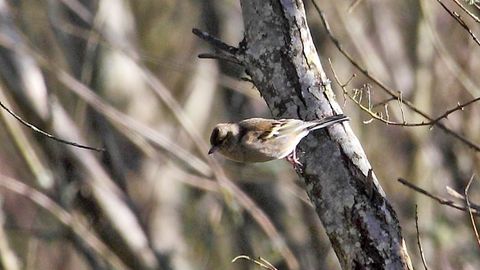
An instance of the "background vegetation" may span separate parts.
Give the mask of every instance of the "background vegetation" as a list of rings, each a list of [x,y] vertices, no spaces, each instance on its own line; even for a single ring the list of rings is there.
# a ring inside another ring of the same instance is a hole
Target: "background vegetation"
[[[198,54],[212,51],[206,43],[191,34],[192,27],[200,28],[235,46],[242,40],[242,16],[239,1],[58,0],[18,1],[0,0],[0,101],[23,119],[56,137],[107,150],[103,152],[80,149],[53,141],[23,125],[4,109],[0,111],[0,176],[1,197],[0,258],[3,269],[160,269],[252,269],[259,266],[243,260],[231,262],[238,255],[261,256],[282,270],[297,263],[301,269],[339,269],[338,262],[302,187],[290,165],[284,161],[246,165],[233,163],[215,155],[221,166],[216,166],[206,154],[209,133],[216,123],[254,117],[271,117],[265,104],[240,67],[228,62],[197,58]],[[364,1],[352,3],[345,1],[318,1],[336,37],[356,61],[387,86],[401,92],[402,101],[392,99],[345,58],[328,36],[317,12],[309,0],[305,3],[311,31],[322,59],[329,58],[342,83],[356,75],[346,86],[347,94],[387,119],[400,123],[420,123],[427,120],[400,103],[406,99],[434,119],[458,105],[480,97],[480,47],[474,33],[480,33],[479,23],[460,9],[455,0],[435,1]],[[480,269],[480,252],[468,213],[445,206],[397,182],[400,176],[434,194],[464,204],[447,191],[447,186],[462,193],[472,175],[480,173],[480,153],[465,143],[431,125],[412,127],[389,125],[375,119],[346,97],[334,79],[329,63],[324,61],[340,102],[344,101],[344,109],[400,219],[410,255],[418,270],[422,266],[415,227],[415,205],[418,205],[418,224],[426,262],[433,269]],[[441,120],[444,125],[475,144],[480,145],[480,107],[473,103]],[[480,203],[480,184],[477,176],[472,183],[469,200]],[[458,12],[473,36],[446,9]],[[475,14],[479,14],[478,6],[461,3]],[[215,180],[213,172],[226,175],[225,179]]]

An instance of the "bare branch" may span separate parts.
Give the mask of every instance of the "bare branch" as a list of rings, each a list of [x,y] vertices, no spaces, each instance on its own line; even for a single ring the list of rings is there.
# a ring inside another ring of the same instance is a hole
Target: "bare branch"
[[[473,174],[468,183],[465,189],[465,193],[464,191],[465,197],[465,201],[468,208],[468,211],[470,219],[476,238],[478,246],[480,247],[480,238],[477,227],[475,221],[472,211],[471,205],[469,199],[469,190],[472,183],[475,177],[475,175]]]
[[[334,44],[341,53],[346,57],[349,62],[359,70],[363,74],[371,80],[392,97],[398,100],[401,100],[403,104],[404,104],[412,110],[426,118],[430,121],[434,121],[434,119],[424,112],[419,109],[412,103],[407,100],[401,98],[398,91],[393,90],[388,87],[382,82],[370,74],[367,70],[354,60],[352,56],[348,52],[343,49],[343,47],[339,41],[333,34],[327,21],[324,13],[318,6],[314,0],[311,0],[313,4],[323,23],[329,37]],[[443,124],[439,122],[435,122],[435,125],[444,131],[476,151],[480,153],[480,146],[456,132],[448,128]]]
[[[428,268],[423,250],[420,239],[420,234],[418,224],[418,205],[415,205],[415,222],[417,238],[417,242],[423,265],[425,270],[428,270]]]
[[[478,23],[480,23],[480,19],[469,10],[462,5],[458,0],[453,0],[458,6],[474,20]]]
[[[258,265],[263,268],[270,270],[277,270],[271,263],[264,259],[265,258],[259,257],[258,259],[254,259],[246,255],[239,255],[232,260],[232,263],[235,262],[240,259],[244,259],[254,263]]]
[[[370,115],[371,117],[388,125],[404,126],[408,127],[431,126],[436,124],[440,120],[448,118],[449,115],[460,110],[464,110],[468,106],[480,100],[480,96],[462,104],[459,104],[453,108],[448,110],[444,113],[433,120],[427,122],[423,121],[419,123],[408,123],[405,119],[404,113],[402,107],[403,101],[394,97],[389,98],[381,102],[371,105],[370,89],[367,88],[368,108],[361,103],[361,99],[363,91],[355,89],[353,90],[355,91],[353,96],[348,94],[346,87],[354,76],[353,76],[345,83],[340,82],[332,63],[329,58],[329,63],[336,82],[342,88],[344,97],[346,96],[350,99],[363,111]],[[389,120],[388,107],[388,102],[398,100],[402,116],[403,122],[395,122]],[[373,108],[380,105],[384,105],[385,110],[386,118],[384,118],[376,112],[372,111]]]
[[[0,101],[0,107],[1,107],[21,123],[35,132],[40,134],[48,138],[61,143],[73,146],[80,148],[91,150],[99,152],[104,152],[107,151],[103,148],[99,148],[83,145],[78,143],[65,140],[52,135],[42,130],[30,123],[23,119],[12,111],[7,107]]]
[[[455,108],[450,109],[443,114],[433,120],[428,122],[412,123],[407,123],[405,119],[401,104],[403,104],[402,99],[398,100],[402,114],[403,122],[395,122],[389,120],[388,106],[388,102],[392,101],[397,99],[393,97],[381,102],[374,105],[371,104],[370,90],[367,89],[368,104],[369,103],[368,107],[367,107],[361,103],[361,99],[363,91],[354,88],[354,94],[352,95],[348,94],[348,90],[346,88],[353,76],[345,83],[340,82],[337,74],[330,59],[329,58],[329,63],[336,82],[342,88],[344,97],[347,96],[351,100],[363,111],[370,115],[372,118],[382,122],[388,125],[403,126],[409,127],[428,126],[436,124],[439,121],[448,117],[452,113],[459,110],[463,110],[467,106],[472,104],[480,100],[480,97],[474,99],[462,104],[458,104]],[[386,118],[384,118],[376,112],[372,111],[372,108],[381,104],[384,104]]]
[[[471,30],[466,23],[462,18],[456,11],[452,11],[446,7],[444,3],[442,1],[438,0],[437,1],[447,12],[452,17],[467,31],[476,43],[480,46],[480,41]]]
[[[203,59],[214,59],[226,61],[232,63],[239,65],[243,65],[242,64],[237,58],[222,54],[203,53],[198,55],[198,58]]]
[[[347,124],[343,129],[331,129],[329,137],[319,133],[314,135],[317,140],[326,139],[320,144],[308,144],[308,139],[298,145],[300,150],[307,150],[300,158],[305,166],[302,171],[297,173],[304,182],[308,193],[325,228],[342,267],[347,269],[352,267],[377,269],[381,265],[386,268],[411,269],[411,263],[401,233],[400,227],[392,221],[385,225],[385,220],[396,220],[395,212],[386,199],[382,189],[373,173],[370,181],[373,185],[372,200],[365,191],[368,171],[371,167],[358,140]],[[241,44],[244,65],[264,98],[274,118],[295,118],[310,120],[341,112],[341,108],[336,101],[329,81],[322,66],[307,25],[302,1],[279,1],[274,4],[265,1],[241,0],[242,10],[245,20],[245,44]],[[380,237],[379,231],[370,229],[379,226],[386,228]],[[324,158],[325,149],[330,153],[339,153]],[[354,203],[342,201],[347,196],[353,199]],[[367,255],[371,252],[376,255]]]
[[[413,184],[402,178],[399,178],[398,181],[404,185],[434,200],[443,205],[449,206],[456,209],[463,211],[467,211],[467,207],[464,206],[456,203],[454,201],[437,196]],[[475,208],[471,207],[470,210],[471,208],[472,213],[478,216],[480,216],[479,210]]]
[[[206,41],[212,45],[213,47],[221,50],[226,52],[231,55],[234,56],[238,54],[239,49],[233,46],[227,44],[217,38],[212,36],[206,32],[200,30],[196,28],[193,28],[192,31],[193,34]]]
[[[379,106],[383,106],[390,102],[391,101],[393,101],[397,99],[394,97],[390,97],[382,101],[378,102],[374,104],[372,104],[372,109],[377,107]]]
[[[449,115],[459,110],[464,110],[464,108],[480,100],[480,96],[476,98],[462,104],[459,104],[455,107],[449,110],[448,110],[443,114],[439,116],[435,119],[429,123],[429,125],[433,125],[442,119],[447,118],[448,118]]]

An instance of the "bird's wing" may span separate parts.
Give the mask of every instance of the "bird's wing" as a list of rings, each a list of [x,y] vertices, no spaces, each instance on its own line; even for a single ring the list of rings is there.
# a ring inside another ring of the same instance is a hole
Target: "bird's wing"
[[[285,136],[289,136],[300,133],[305,131],[308,126],[308,123],[297,119],[284,119],[276,120],[272,119],[256,118],[253,118],[244,120],[239,123],[241,131],[244,135],[248,131],[253,133],[251,134],[256,134],[258,139],[263,141],[268,140],[272,138],[277,138]]]
[[[254,135],[258,137],[258,139],[266,138],[270,136],[271,131],[275,129],[282,124],[280,121],[272,119],[256,118],[251,118],[239,122],[240,132],[243,136],[247,135],[250,137]]]

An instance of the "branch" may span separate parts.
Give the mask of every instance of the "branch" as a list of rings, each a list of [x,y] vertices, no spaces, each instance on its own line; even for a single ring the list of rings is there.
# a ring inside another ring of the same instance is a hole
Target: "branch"
[[[388,87],[382,82],[370,74],[367,70],[354,60],[352,56],[348,52],[343,49],[343,47],[339,41],[333,34],[327,21],[324,13],[318,6],[314,0],[311,0],[313,4],[323,23],[329,37],[334,44],[337,48],[347,59],[350,63],[354,66],[363,74],[371,80],[389,95],[393,98],[399,100],[413,111],[421,115],[430,121],[436,120],[417,108],[410,102],[408,100],[402,99],[401,95],[399,95],[400,91],[393,90]],[[443,124],[439,122],[435,122],[435,125],[444,131],[476,151],[480,153],[480,146],[468,139],[454,131],[448,128]]]
[[[472,205],[468,208],[455,202],[451,200],[440,197],[429,192],[413,184],[402,178],[399,178],[398,181],[402,184],[432,199],[443,205],[444,205],[457,209],[457,210],[466,211],[470,208],[471,212],[477,216],[480,216],[480,210],[479,212],[480,207],[476,205]]]
[[[469,216],[476,239],[478,245],[480,248],[480,237],[475,221],[474,215],[480,216],[479,210],[480,206],[475,204],[472,204],[469,199],[469,190],[472,183],[474,179],[475,175],[472,175],[464,191],[464,196],[455,191],[448,187],[447,186],[447,191],[453,196],[459,199],[464,199],[466,207],[460,205],[450,200],[439,197],[433,194],[410,183],[404,179],[400,178],[398,180],[399,182],[416,191],[429,197],[443,205],[446,205],[459,210],[468,212]],[[427,269],[418,233],[417,214],[417,209],[415,215],[416,221],[417,235],[417,239],[425,269]]]
[[[458,13],[454,11],[449,10],[448,7],[446,7],[442,1],[438,0],[437,1],[444,9],[452,17],[465,29],[477,44],[478,45],[480,46],[480,41],[471,30],[466,23]]]
[[[471,205],[469,199],[469,190],[472,183],[475,177],[475,175],[472,175],[465,189],[465,193],[464,191],[465,197],[465,201],[468,208],[468,211],[469,215],[473,230],[474,231],[478,246],[480,247],[480,239],[479,235],[475,221],[472,211]]]
[[[420,234],[418,224],[418,205],[415,205],[415,224],[416,228],[417,242],[423,265],[425,270],[428,270],[428,268],[423,250],[420,239]]]
[[[212,46],[228,53],[232,55],[236,55],[238,52],[238,48],[235,47],[227,44],[217,38],[212,36],[206,32],[200,30],[196,28],[193,28],[192,31],[193,34],[206,41],[212,45]]]
[[[213,47],[223,52],[223,54],[201,54],[197,56],[200,58],[209,58],[225,60],[237,64],[241,65],[242,61],[240,60],[240,56],[239,49],[225,43],[219,39],[210,35],[206,32],[200,30],[196,28],[193,28],[192,31],[193,34],[209,43]]]
[[[282,255],[289,266],[294,269],[298,267],[298,262],[290,248],[288,247],[280,233],[273,223],[261,208],[242,190],[231,181],[225,174],[218,162],[208,157],[207,153],[208,147],[202,137],[186,115],[182,108],[165,86],[146,68],[127,52],[123,50],[122,51],[127,57],[131,57],[141,70],[147,82],[155,92],[165,103],[194,142],[200,151],[210,162],[210,167],[222,188],[223,195],[226,197],[233,195],[238,202],[253,218],[266,234],[273,242],[275,246]],[[75,78],[66,71],[51,62],[26,44],[17,44],[7,37],[0,35],[0,45],[14,51],[18,50],[27,52],[33,56],[38,63],[54,76],[58,81],[88,103],[95,109],[108,117],[112,117],[116,120],[124,127],[138,133],[132,126],[138,127],[146,133],[139,133],[167,150],[170,150],[169,144],[164,141],[162,136],[152,129],[138,122],[133,122],[131,118],[125,115],[121,116],[109,105],[107,110],[98,102],[99,100],[91,89]],[[237,50],[227,44],[225,48],[222,44],[220,46],[228,51],[233,52]],[[198,31],[202,36],[209,37],[209,35]],[[209,176],[210,172],[199,174]],[[113,41],[109,44],[115,44]],[[124,119],[120,121],[119,117]]]
[[[417,123],[408,123],[404,120],[403,122],[398,122],[390,121],[388,115],[388,108],[387,104],[391,101],[395,100],[402,103],[402,100],[395,97],[389,98],[379,103],[373,105],[369,102],[368,108],[361,103],[362,92],[357,100],[357,90],[353,96],[349,94],[346,87],[354,76],[353,76],[345,83],[341,83],[330,59],[328,59],[333,74],[336,82],[342,88],[344,96],[346,96],[356,104],[360,109],[368,114],[373,118],[388,125],[401,126],[409,127],[430,126],[434,125],[440,120],[448,118],[449,115],[460,110],[464,110],[468,106],[478,101],[480,101],[480,97],[478,97],[462,104],[458,103],[456,107],[448,110],[444,113],[431,121],[426,122],[424,121]],[[375,106],[384,105],[387,117],[386,119],[382,116],[372,110]],[[370,93],[367,95],[370,102]],[[404,116],[403,111],[402,112],[402,116]]]
[[[439,116],[435,119],[430,122],[429,125],[433,125],[437,123],[439,121],[444,118],[446,119],[451,114],[459,110],[464,110],[465,108],[466,107],[480,100],[480,96],[476,98],[462,104],[459,103],[457,106],[449,110],[448,110],[443,114]]]
[[[35,132],[40,134],[48,138],[61,143],[73,146],[80,148],[91,150],[99,152],[104,152],[107,151],[103,148],[99,148],[88,146],[73,142],[62,139],[54,136],[42,130],[30,123],[23,119],[12,111],[7,107],[0,101],[0,107],[1,107],[21,123]]]
[[[245,255],[239,255],[232,260],[232,263],[236,262],[237,260],[242,259],[249,261],[263,268],[270,270],[279,270],[276,268],[269,262],[265,259],[261,257],[257,258],[259,259],[254,259],[249,256]]]
[[[198,58],[203,59],[214,59],[221,60],[229,62],[236,64],[241,65],[241,63],[237,58],[222,54],[203,53],[198,55]]]
[[[341,83],[335,70],[329,58],[329,63],[336,82],[342,88],[344,95],[354,102],[360,109],[370,115],[372,118],[382,122],[388,125],[401,126],[415,126],[424,125],[425,123],[412,124],[404,122],[402,123],[391,121],[388,118],[388,107],[386,102],[385,105],[385,111],[388,119],[383,118],[383,116],[371,110],[373,108],[370,104],[369,107],[365,107],[361,102],[362,92],[357,100],[357,90],[353,96],[349,94],[346,88],[347,83]],[[365,124],[370,123],[370,120],[364,122]],[[397,99],[392,99],[395,100]]]
[[[342,267],[346,269],[412,269],[396,214],[385,196],[357,138],[347,123],[334,126],[312,134],[301,141],[298,147],[300,161],[304,166],[301,172],[297,171],[298,176],[304,181],[307,192],[323,225]],[[312,120],[343,112],[335,99],[330,82],[326,75],[312,40],[307,23],[303,2],[294,0],[272,1],[242,0],[241,5],[245,28],[245,38],[241,45],[242,61],[254,84],[261,94],[275,118],[295,118],[305,120]]]
[[[469,10],[462,5],[458,0],[453,0],[457,5],[458,6],[474,20],[478,23],[480,23],[480,19]]]

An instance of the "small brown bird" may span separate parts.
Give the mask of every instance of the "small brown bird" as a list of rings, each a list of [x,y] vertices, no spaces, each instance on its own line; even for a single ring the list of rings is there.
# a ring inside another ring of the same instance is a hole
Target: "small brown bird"
[[[287,157],[288,161],[295,165],[301,165],[297,159],[295,150],[298,143],[313,130],[324,128],[334,124],[350,120],[347,116],[342,114],[328,117],[320,120],[308,121],[304,121],[296,119],[282,119],[278,120],[270,119],[256,118],[246,119],[236,123],[223,123],[216,125],[211,134],[210,138],[211,148],[208,153],[211,154],[217,151],[229,159],[234,161],[247,163],[256,162],[264,162]]]

